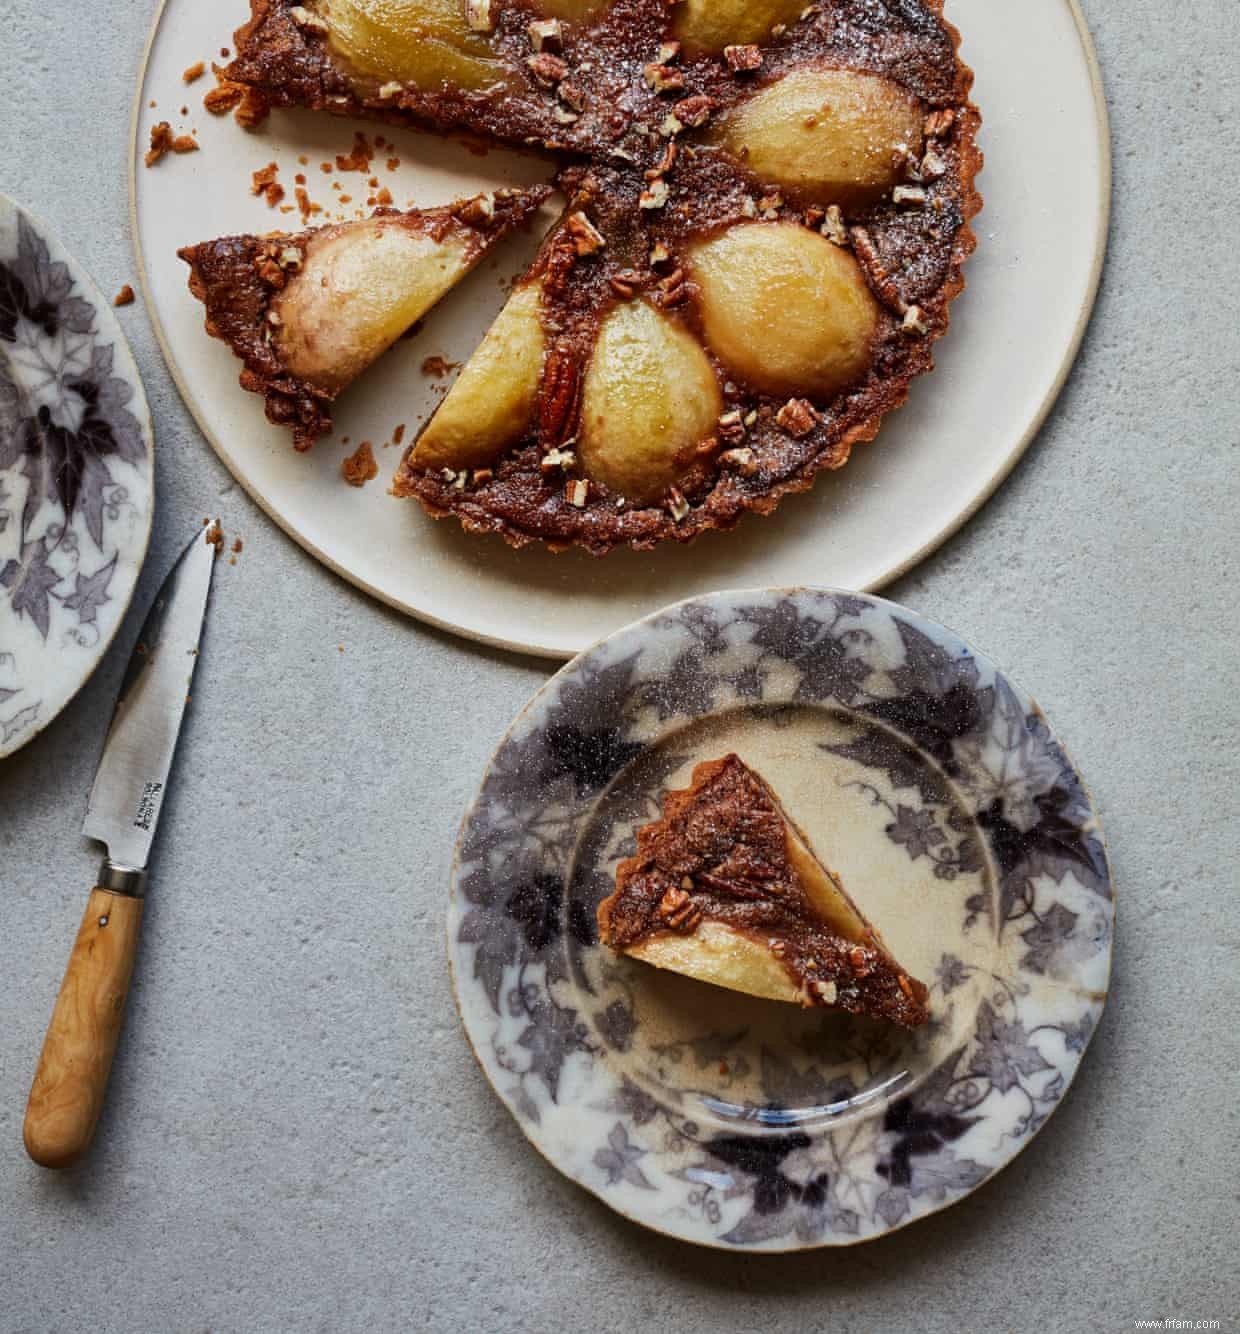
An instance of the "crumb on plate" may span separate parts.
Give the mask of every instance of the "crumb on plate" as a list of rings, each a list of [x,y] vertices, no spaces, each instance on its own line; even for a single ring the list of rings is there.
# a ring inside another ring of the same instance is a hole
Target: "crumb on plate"
[[[357,449],[342,462],[341,473],[345,481],[351,486],[359,488],[375,478],[378,474],[378,467],[374,457],[371,441],[365,440],[358,445]]]

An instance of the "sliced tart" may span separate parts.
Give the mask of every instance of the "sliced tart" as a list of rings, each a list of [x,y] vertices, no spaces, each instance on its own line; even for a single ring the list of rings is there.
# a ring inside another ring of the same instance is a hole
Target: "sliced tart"
[[[667,793],[662,819],[639,830],[637,855],[619,864],[615,891],[599,905],[598,918],[602,942],[614,950],[691,978],[766,999],[843,1010],[914,1029],[928,1023],[927,988],[898,963],[836,875],[821,863],[768,784],[735,754],[696,766],[689,789]]]
[[[505,236],[530,218],[551,191],[542,187],[484,195],[441,208],[411,211],[379,210],[370,218],[292,234],[247,235],[224,238],[184,248],[178,253],[190,266],[189,290],[206,306],[206,331],[226,343],[244,363],[241,386],[264,396],[270,421],[292,427],[297,448],[302,451],[330,430],[330,403],[417,322]]]
[[[393,491],[477,533],[600,555],[733,528],[746,513],[770,514],[785,496],[808,489],[821,472],[839,469],[906,399],[913,379],[930,371],[976,239],[979,114],[969,97],[973,79],[941,0],[510,0],[254,0],[225,77],[247,86],[254,105],[308,107],[537,148],[558,162],[557,184],[573,202],[491,334],[400,467]]]

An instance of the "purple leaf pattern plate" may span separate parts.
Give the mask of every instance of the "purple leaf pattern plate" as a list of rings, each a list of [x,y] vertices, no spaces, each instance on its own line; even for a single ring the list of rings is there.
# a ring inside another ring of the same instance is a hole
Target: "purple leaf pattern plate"
[[[620,632],[572,662],[527,706],[499,747],[461,830],[453,876],[448,939],[458,1004],[478,1061],[530,1140],[554,1166],[630,1219],[688,1242],[770,1252],[852,1244],[906,1225],[964,1198],[1012,1159],[1051,1115],[1070,1084],[1106,1003],[1115,908],[1105,846],[1089,793],[1034,701],[951,631],[882,599],[819,589],[726,593],[685,602]],[[694,764],[731,751],[757,767],[870,915],[903,963],[931,987],[932,1023],[914,1035],[851,1016],[760,1001],[703,985],[615,955],[599,944],[595,913],[639,827],[658,816],[664,790],[685,785]]]
[[[114,635],[130,599],[147,548],[152,514],[152,432],[149,412],[136,368],[114,315],[96,289],[43,226],[7,198],[0,196],[0,758],[25,745],[60,712],[90,675]]]

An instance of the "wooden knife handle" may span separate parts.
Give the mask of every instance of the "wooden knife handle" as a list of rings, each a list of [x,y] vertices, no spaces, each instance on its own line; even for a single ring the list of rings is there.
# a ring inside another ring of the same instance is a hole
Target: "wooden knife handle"
[[[103,1104],[112,1063],[122,1025],[143,910],[143,900],[96,888],[92,894],[69,961],[49,1027],[30,1095],[24,1126],[24,1143],[30,1157],[43,1167],[62,1170],[77,1161],[90,1145]]]

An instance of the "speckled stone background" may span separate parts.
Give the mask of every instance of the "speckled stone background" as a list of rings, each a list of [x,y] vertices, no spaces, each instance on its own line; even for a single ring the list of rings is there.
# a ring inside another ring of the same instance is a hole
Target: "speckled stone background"
[[[1119,1331],[1155,1316],[1240,1322],[1237,1067],[1240,1056],[1240,854],[1237,704],[1240,368],[1236,243],[1240,6],[1215,0],[1085,0],[1107,79],[1117,164],[1112,251],[1094,324],[1061,404],[1025,461],[979,519],[890,593],[968,635],[1036,693],[1089,779],[1106,822],[1121,899],[1113,999],[1075,1088],[1044,1133],[1003,1175],[951,1212],[860,1250],[779,1258],[721,1256],[645,1234],[563,1180],[532,1152],[472,1061],[451,1001],[441,928],[452,835],[499,733],[547,673],[545,665],[459,643],[378,608],[317,565],[262,518],[199,437],[164,368],[141,304],[123,312],[157,421],[160,508],[139,602],[145,604],[185,535],[210,511],[247,544],[237,567],[222,566],[184,757],[166,816],[127,1033],[94,1156],[70,1175],[45,1175],[24,1158],[19,1131],[33,1065],[98,855],[78,834],[98,746],[137,620],[79,700],[28,749],[0,765],[0,979],[0,1331],[570,1330]],[[109,292],[136,278],[128,230],[125,179],[129,98],[153,3],[0,1],[0,185],[49,221]]]

